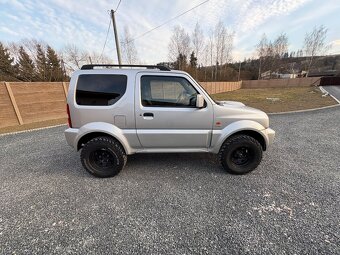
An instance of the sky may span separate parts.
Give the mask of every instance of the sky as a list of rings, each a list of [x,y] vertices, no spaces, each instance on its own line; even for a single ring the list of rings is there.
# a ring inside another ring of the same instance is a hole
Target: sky
[[[289,51],[295,51],[302,48],[305,34],[313,30],[314,26],[325,25],[328,29],[327,42],[331,47],[327,54],[340,54],[340,0],[218,0],[210,0],[197,8],[146,35],[139,38],[134,41],[138,52],[139,58],[143,63],[152,64],[169,60],[168,53],[168,46],[173,27],[178,25],[184,28],[187,32],[192,33],[197,22],[199,22],[207,36],[218,21],[222,21],[228,29],[235,32],[233,52],[233,60],[236,61],[255,56],[255,47],[264,33],[273,41],[280,33],[286,33],[289,40]],[[117,7],[119,0],[4,0],[0,0],[0,41],[5,43],[14,42],[19,42],[23,39],[35,39],[44,41],[60,51],[68,44],[73,44],[84,50],[102,52],[110,20],[109,10]],[[116,20],[119,33],[123,33],[124,28],[127,27],[134,38],[197,5],[205,0],[193,0],[189,1],[179,0],[122,0],[116,14]],[[112,29],[110,29],[107,42],[103,53],[113,59],[113,63],[117,60]]]

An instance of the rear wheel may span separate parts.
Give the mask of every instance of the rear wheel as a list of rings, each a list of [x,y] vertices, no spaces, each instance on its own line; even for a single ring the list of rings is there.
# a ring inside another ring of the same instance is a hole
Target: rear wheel
[[[259,142],[255,139],[249,136],[245,135],[236,135],[227,139],[220,149],[219,155],[219,159],[222,165],[226,171],[232,174],[245,174],[255,169],[260,163],[262,158],[262,154],[263,150]]]
[[[84,168],[90,173],[97,177],[102,177],[102,178],[115,176],[117,174],[122,170],[126,163],[127,159],[125,152],[119,142],[112,138],[103,136],[95,138],[86,143],[82,149],[81,154],[81,161]]]

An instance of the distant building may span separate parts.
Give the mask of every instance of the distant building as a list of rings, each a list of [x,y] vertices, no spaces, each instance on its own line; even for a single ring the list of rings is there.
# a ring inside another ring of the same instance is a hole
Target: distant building
[[[308,77],[329,77],[336,76],[339,71],[337,70],[325,70],[321,71],[310,71],[308,75]]]
[[[261,79],[286,79],[297,78],[298,76],[298,74],[296,73],[282,72],[271,72],[270,70],[263,73],[261,73]]]

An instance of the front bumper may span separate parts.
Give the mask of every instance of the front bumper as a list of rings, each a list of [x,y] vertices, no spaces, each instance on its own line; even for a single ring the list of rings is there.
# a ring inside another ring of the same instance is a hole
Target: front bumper
[[[269,128],[265,129],[261,131],[264,136],[266,139],[266,147],[270,146],[273,142],[275,137],[275,131],[273,129]]]

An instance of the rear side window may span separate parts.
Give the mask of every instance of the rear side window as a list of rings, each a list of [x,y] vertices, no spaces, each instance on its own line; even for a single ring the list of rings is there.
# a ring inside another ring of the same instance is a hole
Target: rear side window
[[[117,75],[89,74],[79,75],[78,79],[76,93],[76,101],[78,105],[106,106],[115,104],[124,94],[126,90],[127,84],[127,76],[123,75]]]

